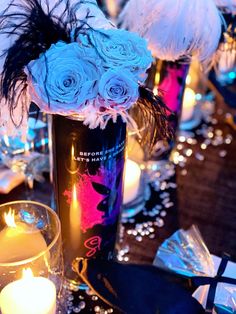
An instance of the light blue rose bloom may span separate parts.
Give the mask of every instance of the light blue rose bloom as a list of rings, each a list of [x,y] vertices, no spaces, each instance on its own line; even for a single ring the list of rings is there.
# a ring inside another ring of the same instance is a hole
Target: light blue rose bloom
[[[137,100],[139,96],[138,88],[139,87],[137,82],[133,80],[132,74],[128,71],[124,69],[117,69],[115,70],[111,69],[104,73],[99,82],[99,98],[98,96],[100,106],[111,109],[122,110],[126,110],[130,108]]]
[[[53,113],[66,114],[80,111],[85,105],[87,100],[90,100],[96,98],[98,91],[97,81],[102,74],[101,70],[102,70],[101,62],[94,48],[81,47],[78,43],[72,43],[68,44],[63,42],[59,42],[52,45],[45,53],[40,55],[39,59],[31,61],[28,65],[27,68],[32,85],[31,93],[33,101],[37,103],[42,110]]]
[[[103,60],[105,68],[110,68],[123,67],[130,71],[134,76],[135,80],[143,82],[145,78],[145,72],[150,66],[153,60],[151,53],[148,49],[146,40],[138,36],[137,34],[123,30],[117,29],[110,29],[104,30],[100,29],[98,30],[90,30],[88,34],[90,40],[94,46],[100,56]]]

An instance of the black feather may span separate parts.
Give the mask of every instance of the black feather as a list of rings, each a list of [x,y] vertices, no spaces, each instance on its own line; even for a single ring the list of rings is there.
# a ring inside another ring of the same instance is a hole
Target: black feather
[[[0,18],[1,34],[17,35],[17,38],[15,42],[6,53],[6,57],[1,80],[1,96],[8,100],[11,117],[15,107],[18,105],[18,98],[26,92],[27,84],[27,77],[24,71],[25,66],[32,60],[37,59],[41,53],[46,51],[52,44],[61,40],[66,42],[70,42],[70,37],[69,32],[63,23],[61,19],[53,16],[53,10],[49,11],[45,13],[40,4],[40,0],[25,0],[23,4],[16,4],[13,0]],[[60,4],[62,0],[56,2],[54,9]]]
[[[13,112],[18,103],[18,97],[26,95],[27,83],[27,77],[24,71],[25,66],[32,60],[38,59],[41,53],[49,49],[52,44],[62,40],[67,43],[71,42],[71,30],[75,29],[76,35],[84,26],[88,27],[87,19],[91,18],[88,11],[85,21],[81,21],[76,18],[76,12],[78,9],[78,3],[72,5],[70,0],[57,0],[51,9],[49,7],[49,0],[44,0],[47,9],[42,8],[41,0],[22,0],[19,2],[16,0],[12,0],[6,9],[2,13],[0,17],[0,34],[6,34],[9,36],[16,36],[16,41],[5,53],[6,56],[0,84],[0,96],[6,98],[13,121]],[[55,15],[55,11],[62,3],[65,7],[60,16]],[[22,104],[22,111],[26,110],[26,104]]]
[[[154,95],[152,91],[144,87],[140,86],[139,91],[140,96],[138,100],[136,105],[131,109],[130,114],[135,120],[138,126],[139,130],[142,130],[141,135],[141,140],[140,144],[147,153],[151,153],[152,149],[158,140],[171,139],[173,136],[173,132],[168,122],[167,111],[170,111],[162,101],[161,97]]]

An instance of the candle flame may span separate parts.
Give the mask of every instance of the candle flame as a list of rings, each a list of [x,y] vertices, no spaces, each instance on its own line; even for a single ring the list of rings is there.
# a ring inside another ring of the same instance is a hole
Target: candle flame
[[[71,154],[72,160],[74,160],[75,152],[74,144],[73,146],[72,144],[71,150]]]
[[[155,81],[155,85],[159,85],[160,81],[160,72],[156,72],[155,76],[155,80],[153,81]]]
[[[23,269],[22,274],[22,278],[25,279],[31,279],[33,277],[33,273],[31,269],[32,268],[26,268],[28,269]]]
[[[76,184],[73,185],[72,194],[72,200],[70,208],[70,229],[71,245],[73,248],[74,249],[78,249],[79,245],[79,235],[78,231],[80,230],[80,224],[81,210],[80,205],[78,201],[77,191],[76,186]]]
[[[153,94],[156,96],[158,96],[158,86],[155,86],[153,89]]]
[[[73,204],[75,201],[77,204],[77,196],[76,185],[73,185],[72,199]]]
[[[183,108],[185,108],[194,107],[196,103],[196,97],[195,93],[191,88],[187,87],[185,89],[183,103]]]
[[[4,219],[8,227],[15,228],[17,227],[15,221],[15,211],[10,208],[8,213],[4,213]]]
[[[188,74],[185,81],[186,83],[186,85],[190,85],[192,80],[192,79],[190,74]]]

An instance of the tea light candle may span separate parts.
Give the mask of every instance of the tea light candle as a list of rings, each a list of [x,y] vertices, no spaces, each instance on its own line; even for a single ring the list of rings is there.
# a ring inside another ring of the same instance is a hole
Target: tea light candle
[[[40,277],[34,277],[32,272],[29,268],[27,271],[27,275],[23,275],[22,279],[12,282],[3,288],[0,294],[0,308],[2,314],[56,314],[56,290],[55,286],[53,282],[46,278]]]
[[[8,263],[17,262],[26,259],[31,258],[47,249],[47,245],[40,231],[31,227],[25,223],[21,222],[15,222],[14,212],[10,210],[8,214],[5,214],[6,227],[0,232],[0,263]]]
[[[184,94],[182,110],[181,119],[181,121],[186,121],[191,119],[193,115],[195,105],[196,101],[195,98],[195,94],[193,90],[191,88],[187,87],[186,88]]]
[[[123,204],[126,204],[132,201],[137,197],[139,190],[140,183],[141,177],[141,170],[138,164],[133,161],[129,159],[127,159],[125,163],[124,176],[124,189]]]

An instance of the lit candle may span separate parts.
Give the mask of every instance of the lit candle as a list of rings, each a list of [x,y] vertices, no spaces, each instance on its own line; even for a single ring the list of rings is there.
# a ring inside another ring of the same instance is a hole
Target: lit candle
[[[80,245],[80,229],[81,213],[81,209],[78,200],[77,195],[76,184],[74,184],[73,187],[72,196],[72,200],[70,208],[70,236],[71,240],[70,243],[73,249],[73,250],[78,251],[78,249]]]
[[[34,277],[31,269],[26,269],[28,270],[24,270],[22,279],[12,282],[3,288],[0,294],[0,308],[3,314],[56,314],[56,290],[55,286],[53,282],[46,278],[40,277]]]
[[[187,87],[186,88],[184,94],[182,110],[181,119],[181,121],[187,121],[191,119],[193,115],[194,109],[196,103],[195,94],[193,90],[191,88]]]
[[[137,197],[139,190],[141,175],[141,170],[138,164],[133,161],[129,159],[127,159],[125,163],[124,178],[124,191],[123,204],[126,204],[132,201]]]
[[[6,227],[0,232],[0,263],[9,263],[18,262],[33,257],[47,249],[47,245],[40,231],[31,227],[25,223],[21,222],[15,222],[15,217],[14,212],[10,209],[8,214],[5,213],[4,218],[6,223]]]

